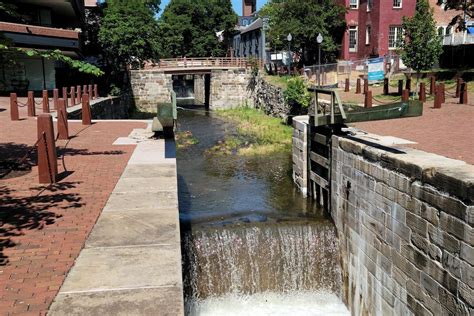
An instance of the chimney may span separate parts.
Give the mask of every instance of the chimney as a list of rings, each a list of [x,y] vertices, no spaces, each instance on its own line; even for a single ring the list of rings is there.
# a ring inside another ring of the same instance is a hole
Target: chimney
[[[252,15],[256,10],[256,0],[242,0],[242,16],[247,17]]]

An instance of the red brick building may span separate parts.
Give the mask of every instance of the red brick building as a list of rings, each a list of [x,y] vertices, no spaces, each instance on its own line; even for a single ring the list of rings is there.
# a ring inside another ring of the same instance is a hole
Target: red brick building
[[[371,57],[383,56],[387,55],[392,51],[396,50],[402,37],[402,16],[411,16],[415,13],[416,0],[338,0],[338,2],[345,5],[348,9],[346,16],[347,29],[344,35],[343,42],[341,48],[340,59],[347,60],[356,60]]]

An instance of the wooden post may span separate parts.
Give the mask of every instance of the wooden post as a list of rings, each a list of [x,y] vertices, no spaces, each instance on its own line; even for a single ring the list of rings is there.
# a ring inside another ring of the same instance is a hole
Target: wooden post
[[[54,130],[51,114],[39,114],[37,122],[37,134],[39,139],[37,152],[38,160],[38,169],[39,183],[55,183],[58,173],[56,149],[54,137]]]
[[[27,108],[27,114],[29,117],[33,117],[36,116],[36,111],[35,104],[34,95],[33,91],[28,91]]]
[[[82,94],[81,87],[80,85],[77,85],[77,90],[76,101],[78,104],[81,103],[82,98]]]
[[[93,88],[91,84],[89,85],[88,86],[88,91],[89,99],[92,99],[93,93]]]
[[[441,103],[445,103],[446,102],[445,93],[445,85],[444,83],[440,83],[438,86],[438,90],[439,88],[440,90]]]
[[[71,106],[74,106],[76,103],[76,90],[74,86],[73,85],[70,89],[70,100]]]
[[[98,92],[98,85],[96,84],[94,84],[94,97],[92,98],[97,99],[99,97]]]
[[[364,93],[365,95],[368,91],[368,79],[364,79]]]
[[[409,91],[411,91],[411,78],[407,78],[406,80],[406,84],[405,89]]]
[[[361,92],[361,82],[360,78],[357,78],[356,87],[356,94],[360,94]]]
[[[53,89],[53,109],[56,110],[57,108],[57,101],[59,97],[59,93],[58,89],[54,88],[56,89]]]
[[[456,93],[455,97],[458,97],[456,98],[460,97],[461,90],[462,80],[463,79],[459,78],[457,80],[456,89]]]
[[[48,92],[47,90],[43,90],[42,94],[43,100],[43,113],[48,113],[50,112],[49,103],[49,99]]]
[[[67,104],[68,96],[67,89],[68,88],[64,87],[62,89],[62,97],[66,105],[67,108]],[[58,110],[58,105],[57,108]]]
[[[87,85],[83,85],[83,87],[82,94],[88,93],[87,92]]]
[[[435,90],[435,95],[434,104],[434,108],[438,109],[441,108],[442,103],[441,94],[441,90],[438,85],[437,89],[436,87]]]
[[[17,94],[15,93],[10,93],[10,116],[12,121],[18,121],[19,119],[19,111],[18,107]]]
[[[399,80],[398,83],[398,95],[402,95],[403,91],[403,80]]]
[[[468,93],[467,84],[468,83],[464,82],[461,84],[460,93],[460,104],[468,104]]]
[[[404,89],[402,92],[402,100],[403,102],[407,102],[409,100],[409,96],[410,92],[408,89]]]
[[[384,78],[384,82],[383,93],[384,95],[388,95],[389,93],[389,80],[388,78]]]
[[[90,106],[89,95],[88,94],[84,94],[82,97],[82,124],[85,125],[91,125],[91,111]]]
[[[350,82],[349,78],[346,78],[345,81],[345,90],[343,91],[348,92],[350,91]]]
[[[419,101],[423,102],[426,102],[426,92],[425,83],[421,82],[423,83],[420,83],[419,100]]]
[[[367,108],[371,108],[372,106],[372,92],[371,90],[367,90],[367,92],[365,94],[364,107]]]
[[[430,79],[430,95],[434,95],[435,94],[436,86],[436,81],[434,76],[431,76]]]
[[[64,99],[58,99],[57,123],[58,135],[58,139],[65,140],[69,139],[68,127],[67,112],[67,108],[66,108]]]

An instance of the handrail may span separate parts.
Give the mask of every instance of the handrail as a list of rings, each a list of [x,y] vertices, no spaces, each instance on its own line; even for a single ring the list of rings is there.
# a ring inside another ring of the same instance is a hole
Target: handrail
[[[157,63],[158,68],[208,68],[212,67],[219,68],[247,68],[251,67],[250,59],[246,58],[217,57],[203,57],[189,58],[183,57],[185,58],[172,58],[162,59]],[[262,62],[260,60],[258,63],[260,68],[262,66]]]

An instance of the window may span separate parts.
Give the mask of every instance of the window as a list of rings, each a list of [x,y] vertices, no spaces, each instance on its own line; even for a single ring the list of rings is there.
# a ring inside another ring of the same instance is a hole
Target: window
[[[359,0],[350,0],[350,4],[349,5],[350,9],[358,9],[359,4]]]
[[[357,50],[357,26],[350,26],[349,29],[349,52],[356,52]]]
[[[438,35],[440,36],[444,36],[444,29],[442,26],[438,28]]]
[[[394,49],[401,46],[401,44],[403,40],[403,30],[401,26],[390,26],[389,29],[389,49]]]
[[[402,8],[402,0],[393,0],[393,8]]]
[[[367,0],[367,12],[370,12],[372,8],[373,4],[373,0]]]
[[[370,44],[371,32],[371,25],[367,25],[366,28],[366,39],[365,44],[368,45]]]

